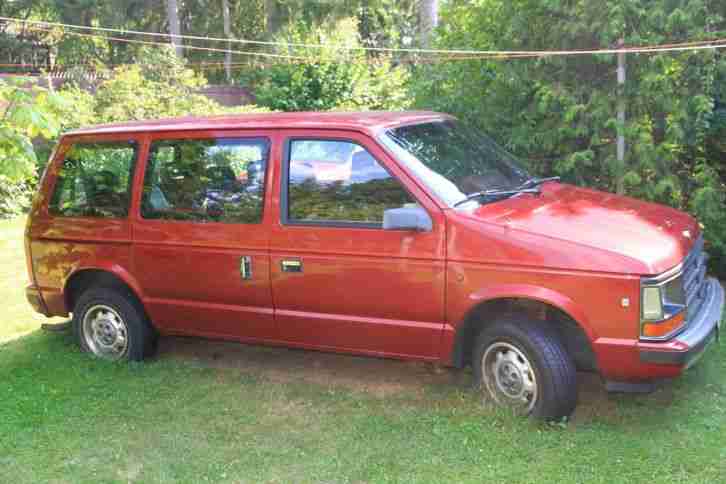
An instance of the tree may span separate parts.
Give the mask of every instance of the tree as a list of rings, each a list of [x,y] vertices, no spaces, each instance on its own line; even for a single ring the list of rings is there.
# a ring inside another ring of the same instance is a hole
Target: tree
[[[274,110],[293,111],[345,109],[403,109],[409,104],[405,85],[408,79],[407,71],[399,66],[394,66],[387,57],[369,58],[364,51],[356,50],[337,50],[333,48],[317,49],[313,51],[303,48],[290,48],[283,52],[304,57],[304,61],[286,64],[276,64],[264,70],[253,73],[248,80],[253,83],[257,102],[261,105]],[[342,45],[355,48],[360,45],[356,19],[350,18],[339,21],[325,28],[317,27],[310,29],[300,23],[283,33],[284,37],[295,43]]]
[[[165,32],[168,19],[164,0],[41,0],[51,5],[45,12],[36,7],[32,13],[33,17],[40,20],[52,20],[66,23],[144,31]],[[61,30],[56,30],[51,34],[47,35],[46,39],[54,48],[55,63],[60,66],[86,65],[91,64],[100,67],[128,62],[134,57],[142,45],[115,41],[107,41],[100,38],[88,38],[69,35],[61,35]]]
[[[224,29],[224,33],[226,37],[231,38],[231,25],[229,4],[228,0],[221,0],[222,4],[222,8]],[[231,52],[225,52],[225,67],[227,82],[231,83],[232,79],[231,66],[231,61],[232,57]],[[227,49],[231,51],[231,42],[227,42]]]
[[[486,130],[527,161],[534,173],[560,174],[568,181],[612,191],[620,184],[628,195],[664,203],[693,212],[705,226],[714,254],[726,251],[726,216],[723,211],[726,189],[717,172],[726,155],[707,140],[713,135],[716,100],[726,98],[726,57],[722,52],[706,51],[627,56],[628,76],[624,94],[629,109],[626,124],[619,125],[616,114],[616,55],[587,55],[531,59],[455,61],[419,68],[416,76],[419,105],[450,112]],[[438,47],[447,48],[466,46],[483,50],[589,49],[615,46],[621,37],[627,46],[679,42],[725,36],[726,24],[721,2],[714,0],[682,0],[662,3],[643,0],[587,2],[520,0],[479,0],[475,2],[452,1],[445,6]],[[626,167],[617,163],[615,138],[621,130],[627,139]]]
[[[59,113],[62,108],[63,98],[55,93],[44,88],[32,84],[33,80],[20,78],[10,81],[0,81],[0,105],[4,106],[0,120],[0,176],[12,183],[22,182],[34,176],[37,159],[33,146],[33,140],[37,138],[51,139],[57,135],[60,125]]]
[[[36,176],[36,164],[38,160],[33,144],[34,140],[54,138],[57,134],[60,126],[60,113],[64,107],[64,98],[56,93],[32,84],[32,79],[18,79],[10,81],[0,81],[0,105],[2,109],[0,116],[0,217],[15,215],[28,206],[30,194],[30,188]]]
[[[281,26],[282,14],[282,8],[278,0],[265,0],[265,12],[266,20],[265,24],[267,36],[271,38],[273,36],[277,33]]]
[[[425,47],[430,47],[434,30],[438,24],[438,0],[421,0],[420,5],[419,20],[421,44]]]
[[[351,17],[357,17],[361,41],[364,45],[411,46],[418,34],[418,0],[346,0],[321,2],[312,0],[30,0],[15,0],[11,2],[0,1],[0,15],[14,17],[139,31],[180,33],[259,40],[272,38],[293,24],[300,23],[310,26]],[[88,70],[102,69],[106,66],[128,63],[137,57],[142,45],[95,37],[91,38],[69,35],[61,29],[54,29],[50,32],[36,30],[27,26],[21,28],[18,24],[2,24],[0,32],[11,33],[0,37],[0,63],[10,64],[32,62],[41,67],[71,67],[82,65]],[[229,81],[229,74],[241,69],[247,61],[253,70],[259,67],[259,57],[189,49],[184,49],[183,57],[196,64],[206,63],[204,73],[210,82]],[[268,46],[245,44],[241,51],[266,51]],[[182,55],[183,41],[174,36],[171,42]],[[209,47],[230,48],[231,42],[205,43]],[[234,60],[240,61],[237,67],[230,67]],[[220,68],[213,68],[214,63],[220,64]],[[111,37],[125,36],[117,33]]]
[[[175,47],[176,56],[183,57],[182,39],[179,37],[180,33],[180,27],[177,4],[177,0],[167,0],[167,15],[170,35],[172,35],[171,42]]]
[[[366,46],[411,47],[419,32],[419,2],[415,0],[361,0],[357,10],[358,28],[362,44]]]

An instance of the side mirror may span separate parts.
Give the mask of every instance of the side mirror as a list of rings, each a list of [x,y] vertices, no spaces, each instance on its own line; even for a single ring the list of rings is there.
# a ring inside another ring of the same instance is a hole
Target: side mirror
[[[427,212],[422,207],[407,207],[405,208],[398,208],[385,210],[383,218],[383,230],[401,230],[424,231],[432,231],[432,221]]]

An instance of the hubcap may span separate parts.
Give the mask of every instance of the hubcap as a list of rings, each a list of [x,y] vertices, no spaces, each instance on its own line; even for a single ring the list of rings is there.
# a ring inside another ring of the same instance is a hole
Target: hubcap
[[[82,323],[83,337],[87,347],[96,355],[109,360],[118,360],[126,355],[128,348],[128,334],[126,324],[116,311],[111,307],[104,305],[95,305],[85,312]]]
[[[523,352],[516,347],[506,342],[496,342],[489,346],[485,352],[481,360],[483,383],[488,393],[497,404],[512,407],[525,413],[529,413],[537,402],[537,385],[536,376],[532,366]]]

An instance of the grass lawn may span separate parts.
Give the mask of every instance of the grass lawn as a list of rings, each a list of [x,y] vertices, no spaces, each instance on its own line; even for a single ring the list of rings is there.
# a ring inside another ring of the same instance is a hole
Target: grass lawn
[[[33,311],[26,301],[24,292],[28,279],[23,244],[23,232],[25,224],[25,217],[9,220],[0,220],[0,316],[0,342],[13,338],[38,328],[43,322],[55,322],[58,320],[51,320]]]
[[[410,363],[335,356],[323,360],[345,362],[345,366],[317,367],[296,364],[289,367],[274,358],[309,358],[310,352],[263,350],[272,359],[269,365],[255,364],[250,356],[238,368],[226,367],[167,352],[154,361],[141,364],[109,364],[80,353],[68,334],[35,332],[0,345],[0,483],[63,482],[608,482],[723,482],[726,478],[726,351],[714,346],[699,364],[680,379],[649,395],[618,396],[586,392],[572,423],[559,425],[536,424],[482,405],[477,396],[460,385],[440,383],[441,376],[402,386],[386,393],[340,382],[372,362],[393,371]],[[25,273],[21,242],[22,222],[0,224],[3,244],[0,258],[1,336],[34,329],[39,321],[25,305],[22,290]],[[285,378],[264,369],[276,362]],[[327,372],[332,378],[305,378],[318,372]],[[202,349],[215,343],[191,342]]]

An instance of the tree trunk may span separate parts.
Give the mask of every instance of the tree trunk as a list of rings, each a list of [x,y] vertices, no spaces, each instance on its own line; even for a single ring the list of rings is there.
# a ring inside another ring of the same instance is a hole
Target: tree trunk
[[[266,29],[266,36],[270,38],[279,30],[282,16],[281,8],[277,0],[265,0]]]
[[[232,37],[231,32],[231,27],[229,3],[228,0],[222,0],[223,25],[224,31],[225,36],[229,39]],[[230,52],[232,45],[231,41],[227,41],[227,48],[228,52],[225,53],[225,68],[227,83],[232,84],[231,62],[232,58],[232,53]]]
[[[169,27],[169,31],[172,36],[171,41],[175,48],[176,54],[179,58],[183,56],[182,39],[179,37],[180,33],[180,25],[178,11],[177,0],[167,0],[167,16]]]
[[[420,0],[419,5],[419,26],[421,45],[426,48],[430,48],[434,30],[438,24],[438,0]]]
[[[625,141],[626,105],[625,88],[626,76],[625,53],[617,53],[617,85],[617,119],[618,123],[616,153],[618,168],[616,183],[616,193],[621,195],[625,194],[624,177],[627,170],[625,158],[625,154],[626,146]],[[625,41],[621,38],[618,43],[618,48],[623,48]]]

